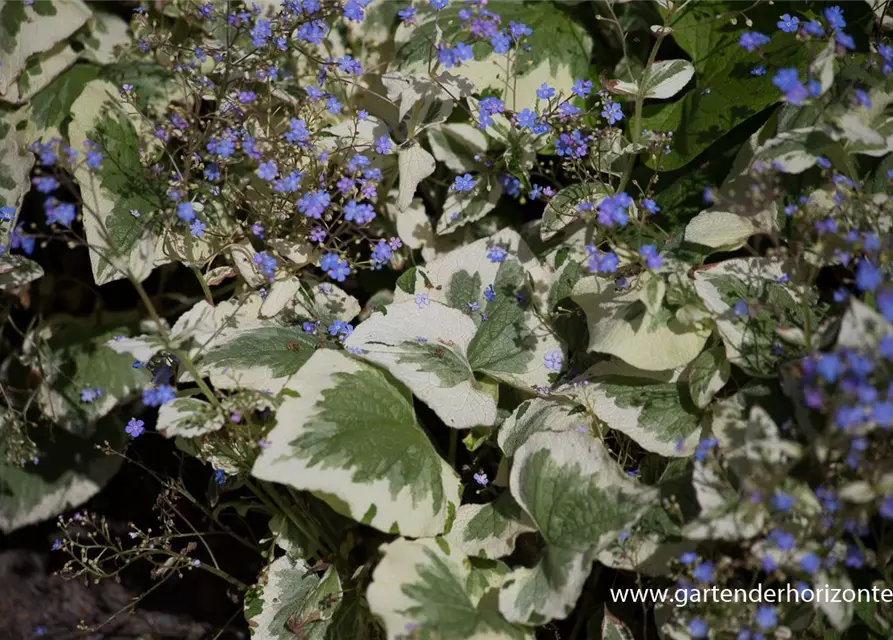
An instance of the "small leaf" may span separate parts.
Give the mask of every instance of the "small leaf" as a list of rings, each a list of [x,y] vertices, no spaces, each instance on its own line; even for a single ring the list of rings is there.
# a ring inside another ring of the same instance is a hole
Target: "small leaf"
[[[644,285],[641,290],[640,295],[640,299],[645,306],[648,313],[654,315],[658,313],[661,309],[666,290],[666,284],[663,278],[658,275],[649,274]]]
[[[672,97],[681,91],[693,77],[695,72],[694,66],[690,62],[683,60],[667,60],[656,62],[651,65],[647,79],[645,83],[643,98],[666,99]],[[640,91],[641,78],[638,82],[614,81],[611,87],[612,92],[637,96]]]
[[[610,195],[612,190],[607,186],[600,183],[578,183],[562,189],[551,198],[545,208],[540,229],[542,240],[548,240],[573,221],[580,219],[581,215],[577,208],[582,202],[589,202],[596,206],[606,197]]]
[[[703,409],[709,404],[713,397],[729,380],[731,373],[731,369],[722,347],[715,347],[703,352],[690,364],[688,376],[689,388],[692,399],[696,406]]]
[[[410,205],[420,182],[433,173],[436,167],[434,157],[415,142],[411,141],[409,145],[399,150],[398,154],[399,184],[399,191],[396,204],[398,211],[405,211]]]

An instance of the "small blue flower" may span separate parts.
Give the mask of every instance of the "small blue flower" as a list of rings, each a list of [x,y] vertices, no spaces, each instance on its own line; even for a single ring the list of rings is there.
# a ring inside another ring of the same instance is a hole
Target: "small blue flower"
[[[771,42],[771,38],[759,32],[745,32],[740,36],[739,45],[747,51],[751,52]]]
[[[604,106],[603,110],[601,112],[601,116],[608,121],[609,125],[613,125],[623,119],[623,113],[619,104],[612,101],[607,101]]]
[[[838,6],[824,8],[823,14],[828,23],[829,27],[833,30],[844,28],[847,24],[843,16],[843,10]]]
[[[274,161],[267,161],[260,164],[255,174],[261,179],[269,182],[276,178],[279,172],[277,165]]]
[[[461,192],[468,192],[475,188],[477,181],[469,174],[467,173],[462,176],[456,176],[455,180],[450,189]]]
[[[564,357],[560,350],[553,350],[544,356],[545,365],[547,369],[558,372],[561,371],[563,365]]]
[[[481,472],[479,473],[474,473],[473,477],[476,483],[484,487],[488,482],[488,478],[487,473]]]
[[[811,575],[815,574],[821,566],[821,560],[813,552],[808,552],[801,558],[800,563],[801,568],[807,573]]]
[[[484,295],[485,299],[489,302],[493,302],[496,296],[496,292],[493,284],[490,284],[484,291]]]
[[[775,627],[778,621],[776,607],[765,605],[767,606],[759,606],[755,619],[758,626],[763,630],[768,630]]]
[[[226,483],[226,475],[222,469],[215,470],[215,474],[214,478],[217,485],[222,485]]]
[[[125,427],[125,431],[130,437],[135,438],[139,437],[145,431],[144,426],[144,421],[135,418],[131,418]]]
[[[183,221],[188,223],[195,219],[195,216],[193,203],[189,202],[181,202],[177,207],[177,216]]]
[[[706,621],[702,618],[695,618],[688,624],[688,631],[692,638],[697,639],[707,638],[709,631],[709,627]]]
[[[494,263],[500,263],[504,261],[507,255],[506,250],[502,247],[498,246],[492,246],[488,251],[487,257],[490,261]]]
[[[880,285],[882,281],[882,276],[880,270],[876,267],[867,259],[862,259],[859,264],[856,271],[856,277],[855,284],[858,289],[863,292],[876,290]]]
[[[575,95],[579,97],[584,98],[591,92],[593,84],[592,81],[587,80],[577,79],[572,87],[571,91]]]
[[[777,27],[782,31],[788,33],[793,33],[797,31],[800,22],[799,18],[795,16],[793,17],[788,14],[783,14],[777,23]]]
[[[712,583],[714,576],[714,566],[712,562],[707,561],[696,566],[692,573],[694,578],[703,583]]]
[[[536,91],[537,98],[545,100],[549,99],[555,96],[555,89],[544,83]]]

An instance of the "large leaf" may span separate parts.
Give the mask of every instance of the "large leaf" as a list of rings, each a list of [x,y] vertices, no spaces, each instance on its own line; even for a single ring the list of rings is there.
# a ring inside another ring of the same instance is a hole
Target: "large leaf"
[[[548,620],[566,617],[580,595],[594,556],[609,545],[622,531],[632,526],[654,500],[656,492],[628,478],[599,441],[586,434],[572,431],[564,433],[536,433],[515,454],[510,476],[510,492],[531,518],[547,545],[545,554],[534,568],[517,568],[507,577],[500,595],[500,611],[510,621],[538,624]]]
[[[717,328],[723,339],[728,360],[754,375],[775,376],[782,354],[773,350],[779,330],[802,331],[806,324],[806,314],[814,315],[816,300],[805,301],[792,287],[782,281],[786,270],[783,262],[769,258],[736,258],[702,268],[695,272],[695,289],[710,312],[715,316]],[[747,305],[745,312],[736,313],[735,307],[740,301]],[[812,317],[812,327],[818,326],[818,322]]]
[[[510,21],[526,24],[534,33],[525,39],[530,48],[522,47],[512,54],[514,72],[509,83],[505,72],[506,56],[493,54],[489,43],[474,44],[475,60],[463,63],[456,71],[473,82],[480,91],[490,88],[502,92],[507,108],[518,110],[532,106],[536,100],[535,90],[544,82],[568,94],[574,80],[587,75],[592,41],[584,29],[574,21],[570,14],[551,2],[522,3],[518,2],[495,1],[488,3],[486,9],[501,16],[503,25],[508,25]],[[408,72],[427,73],[430,43],[453,45],[467,39],[463,22],[457,18],[462,5],[454,4],[439,12],[427,12],[420,17],[418,26],[399,26],[395,35],[397,47],[395,67]]]
[[[23,198],[30,188],[29,179],[30,173],[35,161],[34,155],[26,149],[29,142],[26,138],[33,129],[27,126],[22,130],[21,125],[27,123],[30,114],[26,108],[16,112],[4,113],[0,121],[0,207],[7,206],[15,210],[12,220],[6,223],[0,222],[0,244],[9,247],[6,237],[11,229],[15,227]]]
[[[136,332],[129,326],[98,325],[102,317],[93,317],[80,321],[70,317],[60,317],[32,337],[34,348],[28,352],[28,358],[33,358],[32,364],[41,374],[41,383],[38,389],[37,400],[42,413],[60,427],[77,434],[91,434],[97,420],[108,414],[115,406],[131,398],[149,383],[151,378],[146,369],[132,367],[133,358],[108,346],[107,342],[119,336],[123,338]],[[85,401],[81,394],[86,389],[102,391],[100,396]]]
[[[488,558],[497,558],[511,554],[514,548],[516,538],[523,533],[535,530],[529,519],[507,491],[491,503],[462,505],[459,509],[452,527],[445,538],[448,543],[466,555]]]
[[[500,426],[498,437],[499,446],[507,456],[512,456],[535,433],[546,431],[562,433],[571,430],[582,430],[588,432],[591,419],[581,408],[566,402],[557,402],[552,399],[535,398],[522,402]],[[555,393],[561,393],[560,389]]]
[[[601,183],[578,183],[562,189],[551,198],[545,208],[540,229],[541,239],[546,240],[551,239],[562,229],[572,222],[579,219],[581,215],[577,207],[585,201],[597,206],[606,197],[611,195],[610,189]]]
[[[292,640],[298,635],[305,640],[321,640],[327,636],[327,631],[342,599],[341,583],[337,571],[331,566],[321,579],[303,560],[282,556],[269,565],[262,576],[260,582],[246,593],[244,604],[245,615],[252,637],[256,640]]]
[[[362,357],[385,367],[437,413],[447,425],[459,428],[493,424],[496,419],[496,400],[475,378],[468,356],[468,349],[478,329],[471,318],[458,310],[436,302],[421,306],[410,300],[388,305],[384,312],[376,312],[358,326],[345,342],[348,347],[363,349]]]
[[[63,125],[71,116],[71,110],[72,106],[87,84],[97,78],[100,72],[100,68],[91,64],[76,64],[61,74],[34,96],[31,101],[32,117],[39,130],[57,129],[61,132],[65,132]]]
[[[774,121],[770,120],[741,147],[724,182],[716,195],[715,202],[689,222],[684,231],[685,242],[721,251],[730,251],[743,246],[752,235],[770,232],[777,230],[777,207],[774,200],[764,195],[762,190],[755,188],[758,179],[750,171],[755,154],[774,127]]]
[[[665,171],[683,167],[727,131],[779,100],[781,94],[772,84],[772,73],[757,77],[751,74],[752,69],[762,63],[769,69],[782,66],[804,68],[808,52],[792,34],[778,34],[764,50],[765,54],[762,58],[755,53],[748,53],[737,43],[743,30],[729,26],[728,20],[716,20],[720,13],[732,15],[740,8],[731,2],[711,2],[707,3],[689,3],[671,24],[674,39],[690,56],[695,68],[697,87],[672,104],[646,105],[643,114],[643,126],[649,130],[674,131],[671,154],[660,158],[660,169]],[[772,6],[760,6],[746,15],[753,23],[751,29],[765,33],[776,32],[775,23],[782,8],[776,3]],[[792,7],[790,13],[795,14],[796,8]]]
[[[163,198],[153,190],[140,163],[139,149],[141,145],[138,133],[139,120],[135,114],[126,111],[115,86],[105,80],[95,80],[88,84],[71,107],[72,120],[69,126],[69,139],[74,148],[83,149],[88,139],[100,145],[105,157],[97,174],[82,164],[75,172],[84,202],[83,213],[86,238],[91,247],[90,258],[94,277],[98,285],[124,277],[126,271],[139,280],[145,279],[162,256],[156,256],[156,239],[151,231],[141,223],[141,219],[148,217],[162,206]],[[130,214],[131,209],[141,214],[139,219]]]
[[[386,532],[396,532],[410,536],[431,536],[442,532],[459,502],[459,481],[455,472],[439,457],[425,434],[418,426],[411,402],[405,392],[393,384],[384,373],[333,350],[323,350],[314,354],[289,385],[302,396],[287,398],[278,409],[276,426],[267,437],[270,444],[256,460],[252,473],[256,477],[314,492],[339,512]]]
[[[2,253],[0,256],[0,290],[15,290],[43,276],[44,272],[42,268],[39,264],[20,255],[14,255],[7,253]]]
[[[689,456],[698,440],[700,414],[688,397],[687,384],[677,380],[674,371],[658,372],[637,370],[623,363],[605,362],[595,365],[584,373],[580,378],[559,391],[568,395],[587,408],[590,414],[610,427],[626,434],[646,450],[668,457]]]
[[[419,631],[425,637],[447,640],[502,640],[531,637],[529,632],[508,623],[501,617],[487,589],[474,588],[473,584],[483,579],[488,582],[482,570],[470,567],[463,552],[442,542],[428,539],[414,541],[399,539],[382,547],[383,557],[374,571],[367,593],[370,610],[383,620],[388,640],[398,640]]]
[[[64,2],[52,2],[48,0],[39,0],[30,6],[17,2],[5,2],[0,9],[0,49],[2,53],[3,64],[0,68],[0,98],[8,100],[17,101],[9,95],[10,90],[25,70],[34,55],[49,51],[84,25],[91,15],[90,9],[80,0],[68,0]]]
[[[24,468],[16,467],[7,462],[4,447],[0,446],[0,530],[4,533],[54,517],[67,509],[78,506],[96,494],[116,473],[122,462],[121,456],[100,454],[95,445],[107,440],[114,445],[121,442],[123,431],[118,420],[108,418],[102,422],[93,439],[83,439],[63,431],[55,431],[50,442],[42,429],[37,444],[43,447],[39,461]],[[0,442],[5,441],[6,421],[12,418],[0,408]]]
[[[696,357],[705,344],[710,332],[694,325],[683,325],[668,308],[660,308],[657,313],[650,312],[640,300],[640,293],[632,286],[629,291],[617,291],[613,281],[588,276],[577,283],[572,298],[586,313],[590,339],[589,350],[613,355],[637,368],[650,371],[662,371],[686,365]]]

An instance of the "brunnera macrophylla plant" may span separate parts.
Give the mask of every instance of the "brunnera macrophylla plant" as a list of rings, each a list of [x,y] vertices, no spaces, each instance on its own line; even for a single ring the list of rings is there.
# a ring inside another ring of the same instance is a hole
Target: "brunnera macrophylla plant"
[[[3,365],[0,527],[9,532],[87,502],[129,458],[128,441],[159,436],[213,469],[205,497],[145,466],[163,487],[157,529],[132,526],[123,539],[99,513],[62,515],[55,549],[70,554],[65,576],[113,577],[134,561],[150,562],[155,579],[203,569],[228,582],[257,638],[530,638],[545,633],[615,638],[887,637],[891,614],[886,602],[822,601],[818,590],[893,588],[889,565],[893,480],[886,430],[893,426],[893,286],[890,269],[890,189],[893,178],[893,57],[884,5],[809,3],[556,3],[287,0],[280,5],[180,2],[139,7],[128,22],[75,1],[3,5],[3,137],[0,284],[6,294],[4,339],[16,348]],[[96,302],[90,313],[58,312],[65,274],[51,271],[50,251],[83,252]],[[267,561],[253,586],[234,578],[203,540],[222,531]],[[782,601],[717,601],[710,590],[748,588],[757,583],[797,595]],[[220,517],[252,510],[269,518],[269,532],[255,541]],[[627,606],[613,586],[667,589],[673,599],[653,595]],[[210,531],[199,531],[175,505],[184,497],[205,514]],[[102,292],[126,284],[132,305],[108,305]]]

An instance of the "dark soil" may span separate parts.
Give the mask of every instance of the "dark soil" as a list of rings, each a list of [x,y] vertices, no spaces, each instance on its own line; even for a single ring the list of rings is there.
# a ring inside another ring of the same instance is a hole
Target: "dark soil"
[[[241,640],[248,638],[248,629],[242,614],[242,597],[226,582],[204,571],[194,570],[171,578],[138,604],[132,613],[123,613],[101,625],[157,583],[150,578],[148,564],[134,565],[120,574],[120,584],[113,580],[86,583],[83,579],[67,580],[56,574],[70,556],[62,552],[51,552],[50,547],[59,534],[56,522],[50,521],[25,528],[5,537],[0,534],[0,640],[15,640],[39,637],[57,639],[88,638],[92,640],[127,638],[153,639],[158,638]],[[112,531],[124,532],[129,521],[159,529],[157,514],[153,509],[160,491],[158,483],[133,464],[126,463],[109,485],[80,509],[106,516]],[[208,540],[220,566],[246,584],[253,584],[262,565],[261,558],[233,543],[225,536],[216,536]],[[181,464],[170,442],[148,433],[134,443],[132,454],[153,463],[155,469]],[[188,488],[206,486],[211,473],[209,468],[190,458],[184,467]],[[202,515],[191,513],[187,517],[202,531]],[[102,627],[94,631],[78,630],[81,621],[89,628]],[[253,527],[259,534],[264,522]],[[206,560],[197,550],[191,555]],[[196,494],[203,497],[204,491],[197,488]]]

